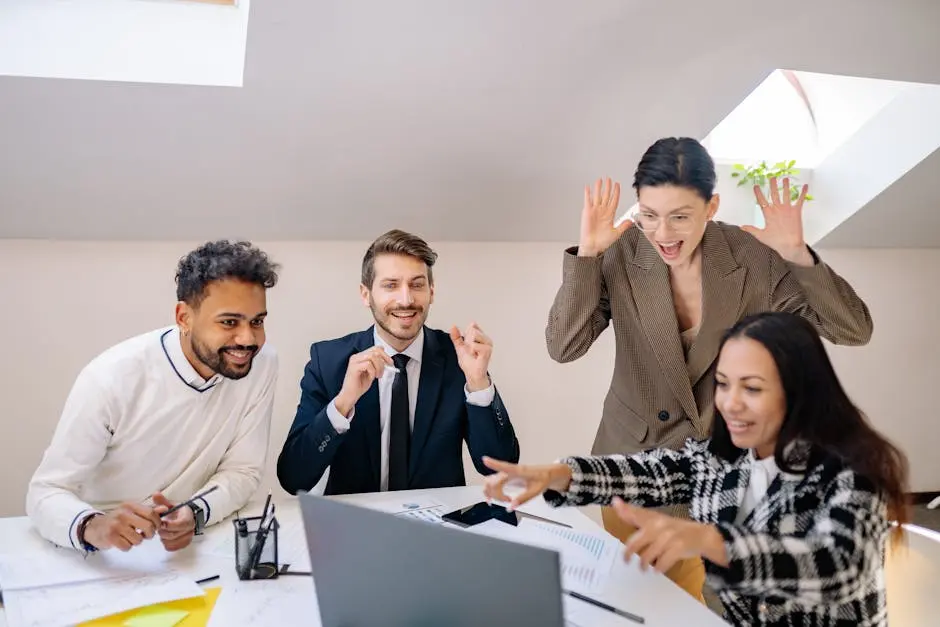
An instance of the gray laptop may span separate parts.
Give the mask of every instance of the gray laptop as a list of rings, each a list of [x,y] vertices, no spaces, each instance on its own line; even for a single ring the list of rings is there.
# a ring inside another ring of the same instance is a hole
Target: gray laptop
[[[431,524],[303,493],[300,500],[321,618],[324,627],[515,627],[563,627],[560,564],[557,552],[487,537],[445,525]]]

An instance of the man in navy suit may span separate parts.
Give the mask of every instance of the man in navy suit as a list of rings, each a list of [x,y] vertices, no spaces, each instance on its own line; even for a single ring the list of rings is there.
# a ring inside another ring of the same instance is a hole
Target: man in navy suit
[[[330,467],[326,495],[466,485],[461,450],[466,440],[476,470],[485,475],[492,472],[482,464],[482,456],[518,461],[520,449],[507,411],[487,372],[493,343],[474,322],[461,333],[455,326],[447,333],[424,326],[434,294],[432,270],[437,255],[422,238],[396,229],[379,237],[368,249],[363,259],[360,292],[364,304],[371,309],[376,324],[368,330],[313,344],[301,383],[301,395],[294,421],[278,459],[277,472],[281,486],[291,494],[312,489]]]

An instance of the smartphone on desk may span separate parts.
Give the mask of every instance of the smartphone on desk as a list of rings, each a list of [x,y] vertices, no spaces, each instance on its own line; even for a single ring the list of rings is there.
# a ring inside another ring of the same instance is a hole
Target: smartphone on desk
[[[517,527],[519,522],[526,518],[536,521],[554,524],[564,527],[571,528],[567,524],[519,511],[507,511],[504,506],[491,504],[482,501],[472,505],[444,514],[441,520],[463,527],[468,527],[494,519]]]

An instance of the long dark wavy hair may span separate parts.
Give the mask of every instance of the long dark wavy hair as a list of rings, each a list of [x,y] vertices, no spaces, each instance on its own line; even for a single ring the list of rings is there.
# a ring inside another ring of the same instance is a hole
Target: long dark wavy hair
[[[809,445],[809,465],[834,456],[855,472],[872,482],[887,500],[889,518],[899,523],[909,522],[910,514],[907,492],[908,463],[904,454],[871,426],[863,413],[851,401],[840,383],[818,333],[811,324],[798,315],[774,312],[754,315],[744,318],[725,333],[721,346],[731,339],[745,337],[757,341],[767,349],[776,364],[786,400],[786,411],[774,452],[776,465],[785,472],[794,472],[792,461],[784,455],[792,441]],[[711,434],[710,451],[731,462],[743,453],[733,443],[725,422],[716,408]]]

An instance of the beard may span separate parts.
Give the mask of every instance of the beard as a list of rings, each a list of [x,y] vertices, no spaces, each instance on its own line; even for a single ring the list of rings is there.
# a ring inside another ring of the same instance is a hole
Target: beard
[[[224,346],[216,350],[212,349],[193,334],[191,343],[195,356],[208,368],[226,378],[235,380],[243,378],[250,372],[254,357],[257,353],[259,347],[255,345],[244,346],[240,345],[234,345]],[[251,353],[251,357],[246,364],[229,363],[226,359],[226,354],[230,351],[246,351]]]
[[[398,340],[405,341],[413,341],[422,330],[427,316],[427,310],[422,307],[417,306],[407,307],[396,307],[387,311],[383,311],[378,308],[374,300],[370,295],[370,307],[376,324],[387,333]],[[415,316],[411,328],[407,329],[395,328],[395,319],[392,312],[414,312]]]

